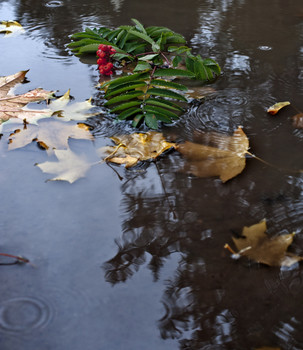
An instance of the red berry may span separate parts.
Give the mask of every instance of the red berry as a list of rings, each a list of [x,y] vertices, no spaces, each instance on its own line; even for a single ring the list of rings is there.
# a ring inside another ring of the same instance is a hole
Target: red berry
[[[107,59],[105,58],[100,58],[97,60],[97,64],[100,65],[104,65],[108,63]]]
[[[112,70],[113,66],[114,65],[110,62],[109,62],[103,67],[106,72],[108,72]]]
[[[109,52],[110,52],[111,56],[112,55],[116,53],[116,50],[112,48],[111,48]]]
[[[107,55],[104,51],[100,50],[99,49],[96,53],[99,58],[105,58]]]
[[[108,45],[100,44],[98,47],[98,49],[102,51],[107,51],[105,49],[107,46]]]

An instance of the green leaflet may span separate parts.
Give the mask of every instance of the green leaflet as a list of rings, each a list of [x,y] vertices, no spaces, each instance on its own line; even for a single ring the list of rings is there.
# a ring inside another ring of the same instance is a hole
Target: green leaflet
[[[130,100],[138,97],[144,95],[144,92],[142,91],[137,91],[137,92],[122,94],[112,98],[105,103],[104,105],[107,106],[121,102],[128,101]]]
[[[144,120],[147,126],[151,128],[152,129],[157,129],[158,127],[158,120],[156,116],[154,114],[150,113],[146,113],[145,116]]]
[[[135,114],[138,115],[138,113],[142,113],[142,110],[141,109],[136,107],[134,107],[127,109],[128,110],[122,112],[118,115],[118,119],[121,120],[127,119],[129,117]]]
[[[164,100],[166,99],[156,98],[151,98],[151,97],[145,100],[146,105],[147,104],[154,105],[166,108],[177,111],[183,111],[183,108],[178,105],[177,104],[170,101]]]
[[[154,74],[155,77],[161,77],[163,76],[168,77],[172,77],[176,76],[181,77],[187,77],[192,78],[195,76],[194,73],[189,71],[189,70],[176,69],[170,68],[166,68],[168,69],[157,69]]]
[[[142,102],[140,101],[130,101],[132,102],[127,102],[117,106],[118,107],[116,107],[112,109],[111,110],[112,113],[114,113],[131,108],[132,107],[141,105]]]
[[[187,102],[187,98],[182,95],[173,91],[167,89],[155,88],[150,88],[147,93],[153,95],[159,96],[176,99],[182,101]]]
[[[177,83],[174,82],[161,79],[153,79],[150,84],[154,86],[157,85],[157,86],[161,86],[175,89],[185,91],[189,90],[188,89],[185,85]]]
[[[144,108],[145,111],[153,113],[157,115],[163,115],[174,119],[178,119],[180,117],[175,113],[170,111],[164,108],[157,106],[145,105]]]
[[[135,24],[136,29],[142,33],[146,34],[146,31],[143,25],[136,19],[132,18],[132,20]]]
[[[105,94],[105,98],[111,97],[111,96],[122,93],[128,91],[135,90],[139,88],[142,88],[146,86],[146,83],[143,81],[138,80],[136,81],[126,83],[121,86],[121,85],[116,88],[110,90]]]

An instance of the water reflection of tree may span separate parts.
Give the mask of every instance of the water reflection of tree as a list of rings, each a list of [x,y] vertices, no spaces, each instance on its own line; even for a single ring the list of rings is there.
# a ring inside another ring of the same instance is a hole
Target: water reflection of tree
[[[247,349],[268,345],[277,345],[284,347],[289,341],[295,346],[291,349],[297,349],[302,337],[298,331],[301,311],[294,300],[303,292],[302,273],[298,268],[281,274],[279,269],[271,269],[242,262],[232,261],[222,250],[225,241],[232,235],[228,228],[233,220],[236,227],[242,227],[231,215],[235,212],[239,223],[243,219],[237,214],[245,202],[249,203],[252,223],[263,214],[273,215],[273,221],[277,221],[277,226],[285,226],[286,222],[293,223],[295,229],[301,225],[302,204],[299,180],[290,186],[285,184],[285,178],[268,188],[268,196],[256,199],[260,183],[254,184],[254,191],[244,190],[237,183],[216,187],[216,182],[204,180],[205,187],[199,189],[204,194],[199,196],[196,187],[188,177],[173,171],[181,160],[175,153],[159,163],[158,170],[165,188],[155,182],[155,176],[148,174],[153,170],[157,173],[153,164],[143,173],[134,172],[127,174],[122,190],[124,198],[121,204],[122,220],[122,238],[117,242],[118,250],[116,255],[104,264],[106,280],[113,284],[126,281],[145,263],[151,271],[156,282],[161,275],[161,269],[171,254],[177,252],[180,257],[176,271],[166,284],[162,299],[165,312],[158,324],[162,338],[178,338],[181,349]],[[296,198],[285,197],[286,193],[293,193]],[[264,173],[258,182],[264,182]],[[248,212],[244,221],[249,219]],[[279,188],[279,196],[275,195]],[[292,303],[286,302],[291,298]]]

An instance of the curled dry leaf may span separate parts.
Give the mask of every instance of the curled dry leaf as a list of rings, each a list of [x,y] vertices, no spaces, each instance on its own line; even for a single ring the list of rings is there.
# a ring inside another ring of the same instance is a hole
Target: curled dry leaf
[[[272,115],[278,114],[279,110],[288,105],[290,105],[290,102],[288,101],[284,101],[286,102],[279,102],[273,105],[267,109],[267,112]]]
[[[187,162],[185,166],[185,170],[198,177],[206,177],[219,176],[223,183],[242,172],[245,167],[246,162],[245,157],[249,148],[249,142],[247,137],[240,126],[232,136],[210,133],[208,138],[212,146],[188,142],[179,145],[175,148],[186,158]]]
[[[89,132],[88,128],[83,128],[82,124],[78,125],[62,123],[62,122],[55,120],[46,120],[39,123],[39,125],[26,125],[24,129],[18,129],[13,132],[10,136],[8,149],[11,150],[23,147],[32,142],[32,141],[36,141],[40,146],[50,152],[54,149],[68,149],[68,138],[93,140],[94,139],[93,135]]]
[[[3,77],[0,77],[0,128],[3,123],[8,121],[12,118],[17,118],[21,120],[27,119],[25,120],[29,123],[36,123],[39,119],[51,116],[53,112],[49,109],[39,110],[30,110],[25,108],[26,105],[31,102],[36,102],[53,98],[53,91],[48,91],[38,88],[21,95],[16,95],[10,94],[11,89],[15,87],[18,84],[24,81],[25,76],[28,71],[21,71],[15,74]]]
[[[287,251],[288,247],[293,241],[294,233],[270,237],[265,233],[267,228],[265,219],[254,225],[248,227],[244,227],[240,238],[233,238],[233,241],[238,250],[239,250],[237,254],[241,256],[245,256],[252,260],[256,261],[256,262],[271,266],[286,266],[288,267],[302,260],[303,257],[297,256]],[[226,245],[226,249],[230,246]]]
[[[54,150],[55,155],[58,159],[58,162],[53,162],[47,161],[43,163],[36,164],[42,171],[46,173],[54,174],[57,175],[48,181],[58,181],[56,180],[67,181],[72,183],[80,178],[85,177],[86,173],[90,168],[93,164],[88,163],[86,159],[76,154],[69,149],[65,150]]]
[[[128,135],[123,135],[110,138],[115,142],[117,146],[104,147],[99,149],[98,152],[106,161],[119,164],[125,164],[126,168],[136,165],[139,161],[143,161],[157,158],[160,155],[165,151],[171,148],[175,148],[176,147],[175,143],[168,142],[164,139],[163,134],[155,131],[151,131],[146,133],[135,133]]]

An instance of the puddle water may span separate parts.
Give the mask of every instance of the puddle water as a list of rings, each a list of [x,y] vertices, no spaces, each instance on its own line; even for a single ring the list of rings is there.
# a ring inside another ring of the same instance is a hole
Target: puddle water
[[[146,25],[164,25],[184,35],[195,54],[213,58],[221,64],[223,75],[211,86],[212,92],[204,103],[194,103],[175,125],[161,128],[166,136],[182,141],[201,141],[204,131],[217,131],[230,134],[240,125],[248,137],[252,153],[278,167],[272,167],[251,158],[247,159],[244,172],[225,184],[216,178],[200,179],[183,172],[184,160],[177,152],[170,152],[154,163],[131,170],[101,164],[90,169],[86,177],[72,184],[60,182],[44,182],[50,177],[34,165],[50,158],[33,143],[12,151],[7,150],[8,130],[4,129],[0,142],[1,232],[0,252],[26,256],[33,265],[0,266],[0,350],[64,349],[167,350],[177,349],[204,350],[230,349],[241,350],[259,349],[266,346],[286,350],[303,349],[302,265],[297,264],[290,268],[271,268],[257,265],[244,259],[234,260],[224,248],[225,243],[232,244],[232,235],[241,233],[242,228],[266,219],[269,235],[297,232],[290,249],[293,253],[303,256],[303,176],[291,169],[303,169],[302,149],[303,133],[292,126],[292,116],[302,109],[303,27],[303,6],[300,0],[285,2],[270,0],[258,4],[247,0],[209,1],[125,1],[121,0],[99,1],[19,1],[9,0],[0,2],[0,20],[18,20],[26,30],[24,34],[10,38],[0,37],[1,53],[0,75],[5,76],[28,68],[27,83],[19,86],[15,92],[20,93],[39,87],[63,94],[69,89],[76,103],[92,97],[98,103],[99,97],[96,87],[99,77],[94,61],[73,56],[66,48],[69,35],[90,26],[116,26],[130,23],[131,18],[136,18]],[[93,158],[98,147],[108,144],[108,136],[123,131],[124,124],[114,124],[102,116],[93,120],[95,141],[69,139],[70,148]],[[274,103],[288,100],[292,103],[275,116],[269,116],[265,110]]]

